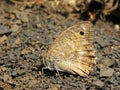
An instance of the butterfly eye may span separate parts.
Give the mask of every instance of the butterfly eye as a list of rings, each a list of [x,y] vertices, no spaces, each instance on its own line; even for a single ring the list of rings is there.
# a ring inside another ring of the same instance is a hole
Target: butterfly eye
[[[84,35],[84,32],[82,31],[80,31],[80,35]]]

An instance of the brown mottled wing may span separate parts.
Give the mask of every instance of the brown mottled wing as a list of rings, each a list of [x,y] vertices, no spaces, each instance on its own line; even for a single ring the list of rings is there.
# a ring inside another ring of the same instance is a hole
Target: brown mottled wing
[[[49,69],[53,69],[62,71],[66,71],[74,74],[78,74],[82,76],[87,76],[93,69],[94,64],[96,63],[94,54],[95,52],[94,48],[92,44],[94,35],[94,31],[93,26],[90,22],[86,21],[82,21],[70,27],[61,33],[52,44],[49,49],[47,55],[46,63]]]

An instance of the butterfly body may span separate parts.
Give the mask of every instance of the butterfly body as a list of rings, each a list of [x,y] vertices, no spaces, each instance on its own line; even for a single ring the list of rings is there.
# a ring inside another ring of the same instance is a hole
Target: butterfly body
[[[50,70],[54,70],[68,72],[74,74],[78,74],[82,76],[86,76],[93,70],[93,66],[94,66],[96,62],[95,57],[95,51],[92,43],[93,41],[94,31],[93,26],[90,22],[86,21],[82,21],[70,27],[61,33],[52,44],[49,49],[47,55],[46,61],[46,65]]]

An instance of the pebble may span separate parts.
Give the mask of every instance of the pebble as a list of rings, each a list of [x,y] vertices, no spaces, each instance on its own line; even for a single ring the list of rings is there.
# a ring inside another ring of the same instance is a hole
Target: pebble
[[[111,77],[108,81],[113,84],[118,84],[120,82],[115,78],[117,77]]]
[[[4,42],[4,41],[8,39],[8,37],[4,35],[5,36],[0,37],[0,44]]]
[[[3,77],[3,81],[6,82],[12,79],[11,78],[9,75],[5,74]]]
[[[97,80],[92,83],[95,85],[101,87],[103,87],[105,83],[104,82],[100,80]]]
[[[120,30],[120,26],[118,24],[114,25],[114,26],[117,32],[119,32]]]
[[[21,20],[17,20],[16,19],[15,24],[21,25],[19,24],[22,24]]]
[[[27,14],[28,13],[22,12],[20,14],[20,18],[22,22],[26,23],[30,22],[29,21]]]
[[[21,39],[19,38],[17,38],[14,43],[14,44],[18,45],[21,44]]]
[[[8,35],[12,33],[13,32],[9,29],[8,28],[8,27],[4,25],[0,25],[0,36],[3,35]]]
[[[18,31],[19,27],[17,24],[15,24],[11,26],[11,30],[14,32]]]
[[[101,69],[100,72],[100,77],[109,77],[113,75],[114,71],[114,69],[107,67],[105,67]]]
[[[109,66],[108,67],[114,64],[115,62],[116,61],[109,58],[110,57],[106,57],[102,60],[102,64],[105,66]]]
[[[8,69],[5,67],[0,67],[1,69],[0,70],[4,72],[5,71]]]
[[[43,26],[40,24],[36,24],[37,28],[41,28]]]
[[[110,42],[100,37],[96,37],[95,40],[101,47],[105,47],[110,45]]]
[[[22,56],[23,54],[27,54],[31,52],[31,50],[27,49],[23,49],[21,52]]]

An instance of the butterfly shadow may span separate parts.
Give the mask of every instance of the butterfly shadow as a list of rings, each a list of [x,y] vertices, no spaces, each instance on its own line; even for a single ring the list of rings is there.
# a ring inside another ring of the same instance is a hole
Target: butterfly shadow
[[[62,76],[70,77],[72,75],[70,73],[66,72],[59,71],[55,70],[50,70],[46,67],[44,65],[40,65],[36,67],[39,68],[36,70],[41,71],[42,75],[48,77],[53,76],[57,76],[64,77]],[[73,75],[75,77],[79,75]]]

